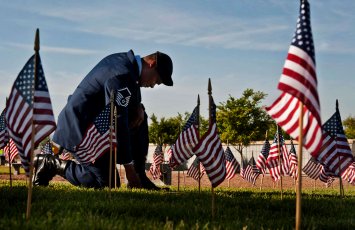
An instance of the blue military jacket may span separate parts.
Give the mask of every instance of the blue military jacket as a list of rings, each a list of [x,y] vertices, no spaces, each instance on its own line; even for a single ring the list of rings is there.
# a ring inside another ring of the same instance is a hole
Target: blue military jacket
[[[74,92],[69,98],[67,103],[59,115],[57,127],[53,137],[53,141],[69,151],[75,154],[75,148],[81,142],[86,131],[89,125],[93,122],[95,118],[104,108],[110,101],[110,94],[111,90],[115,91],[127,88],[131,94],[128,104],[124,106],[120,105],[117,106],[118,121],[117,138],[118,162],[122,164],[132,161],[132,156],[130,144],[129,125],[129,112],[139,106],[141,101],[141,97],[140,88],[138,83],[139,77],[139,72],[138,65],[132,50],[126,53],[118,53],[107,56],[96,65],[81,82]]]

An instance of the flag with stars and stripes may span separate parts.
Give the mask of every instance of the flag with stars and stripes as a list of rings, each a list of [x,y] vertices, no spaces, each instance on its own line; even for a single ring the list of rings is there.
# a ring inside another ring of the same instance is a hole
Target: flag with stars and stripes
[[[240,170],[240,165],[238,161],[237,161],[229,147],[228,146],[224,152],[226,161],[226,170],[227,172],[226,179],[232,179]]]
[[[311,158],[303,168],[302,171],[308,176],[312,179],[316,180],[318,179],[320,174],[323,167],[323,166],[316,161],[316,159],[312,158]]]
[[[2,149],[8,144],[9,140],[9,136],[7,128],[6,120],[5,119],[5,115],[6,109],[4,109],[0,116],[0,149]]]
[[[197,156],[190,166],[187,172],[187,176],[188,175],[194,179],[198,181],[198,180],[202,178],[202,177],[205,173],[205,169],[198,159]]]
[[[31,149],[31,140],[32,128],[35,132],[34,139],[34,145],[37,146],[46,137],[55,130],[56,126],[49,93],[40,58],[38,54],[37,63],[35,60],[36,55],[33,55],[28,61],[23,68],[16,79],[12,88],[6,107],[6,119],[10,136],[16,144],[21,160],[22,165],[25,170],[27,175],[29,175],[29,169]],[[37,73],[35,77],[35,68]]]
[[[269,115],[294,139],[298,139],[300,131],[299,123],[300,111],[300,103],[303,103],[303,125],[302,129],[303,133],[303,145],[312,156],[316,157],[321,146],[323,137],[321,127],[320,104],[317,87],[316,65],[310,18],[310,7],[307,0],[301,0],[299,16],[297,23],[297,27],[286,59],[278,87],[282,92],[281,94],[272,105],[266,108]]]
[[[116,133],[114,129],[110,129],[111,106],[109,102],[105,107],[89,126],[83,137],[83,138],[80,144],[76,146],[74,155],[76,155],[76,158],[81,164],[93,162],[100,157],[107,151],[110,149],[110,136],[112,133],[112,143],[113,147],[116,146]],[[113,127],[114,127],[114,122],[112,123]]]
[[[343,176],[341,176],[345,179],[343,180],[347,180],[350,184],[355,185],[355,162],[353,162],[347,169],[343,174]]]
[[[241,177],[245,180],[255,185],[256,180],[260,174],[259,173],[255,173],[253,170],[254,164],[255,166],[255,161],[253,157],[249,160],[249,162],[245,159],[246,160],[242,160],[242,167],[240,173]]]
[[[336,112],[323,124],[322,129],[324,137],[323,141],[322,146],[318,155],[317,160],[323,165],[332,173],[337,176],[341,176],[352,163],[353,161],[353,156],[347,139],[344,132],[342,124],[341,118],[338,107],[338,100],[336,103]]]
[[[200,140],[198,144],[194,147],[193,151],[199,159],[203,165],[206,171],[207,176],[208,176],[211,183],[212,187],[216,187],[223,182],[226,176],[225,156],[223,150],[221,141],[218,135],[217,129],[216,116],[216,106],[211,95],[211,99],[210,112],[211,116],[209,125],[209,129],[207,131]]]
[[[287,150],[286,146],[284,143],[284,139],[282,133],[278,130],[275,135],[274,140],[270,148],[269,155],[266,162],[266,165],[269,170],[270,173],[273,180],[274,181],[281,179],[281,176],[288,172],[286,171],[287,169],[283,163],[283,158],[287,155],[283,153],[287,152]],[[278,143],[278,140],[280,140],[280,143]],[[280,148],[280,153],[279,151]]]
[[[322,166],[322,168],[319,175],[319,180],[325,183],[326,187],[330,187],[330,186],[335,179],[335,178],[334,174],[330,172],[330,171],[325,168],[327,167]]]
[[[52,150],[52,145],[49,140],[42,148],[41,150],[41,154],[47,154],[54,155],[53,148]]]
[[[187,121],[183,129],[175,143],[172,147],[172,154],[170,159],[169,164],[171,168],[175,168],[174,167],[182,164],[192,157],[194,153],[193,153],[192,149],[195,147],[198,142],[198,136],[199,136],[197,124],[198,124],[198,107],[195,107],[192,114],[191,115]]]
[[[162,146],[160,145],[158,145],[155,150],[153,156],[152,164],[151,165],[149,171],[154,179],[158,179],[160,178],[162,174],[161,173],[160,167],[164,160],[163,152],[162,150]]]
[[[262,149],[257,159],[256,164],[256,165],[261,173],[264,175],[266,172],[266,161],[268,157],[270,149],[270,144],[268,140],[265,140],[264,144],[263,145]]]
[[[12,163],[16,157],[17,155],[18,157],[18,151],[16,146],[13,140],[12,141],[11,137],[8,143],[4,148],[5,158],[9,163]]]
[[[289,153],[290,170],[290,176],[296,179],[298,174],[298,159],[296,153],[296,152],[292,139],[291,140],[291,145]]]

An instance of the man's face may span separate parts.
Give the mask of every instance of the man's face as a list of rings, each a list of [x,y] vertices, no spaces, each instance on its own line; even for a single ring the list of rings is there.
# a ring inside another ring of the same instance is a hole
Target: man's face
[[[141,77],[140,82],[140,87],[144,87],[149,88],[147,87],[153,88],[157,84],[161,84],[161,80],[159,75],[155,69],[153,68],[152,68],[148,71],[144,72]]]

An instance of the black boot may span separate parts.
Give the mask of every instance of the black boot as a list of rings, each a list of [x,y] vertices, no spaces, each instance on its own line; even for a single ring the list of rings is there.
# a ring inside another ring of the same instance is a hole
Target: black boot
[[[48,186],[50,180],[57,174],[65,178],[65,170],[67,163],[67,161],[62,160],[55,156],[48,154],[37,154],[35,157],[34,162],[35,172],[33,178],[33,185],[42,186]]]
[[[146,175],[145,172],[143,173],[138,173],[138,175],[140,179],[142,187],[143,188],[149,190],[161,190],[161,188],[156,186]]]

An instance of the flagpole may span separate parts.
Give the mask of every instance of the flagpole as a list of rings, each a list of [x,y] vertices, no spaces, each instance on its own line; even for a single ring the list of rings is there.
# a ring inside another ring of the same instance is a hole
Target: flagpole
[[[10,150],[10,138],[8,144],[7,142],[8,148],[7,153],[8,151],[9,166],[10,183],[10,187],[12,187],[12,170],[11,168],[12,166],[10,154],[11,153]]]
[[[115,171],[114,178],[114,187],[116,190],[117,186],[117,179],[119,178],[116,178],[120,175],[117,167],[117,147],[115,147],[114,156],[114,173]],[[117,130],[117,109],[115,105],[114,107],[114,127],[115,125],[114,132],[118,131]]]
[[[343,197],[344,195],[344,191],[342,182],[342,178],[340,174],[339,176],[339,183],[340,193],[340,197]],[[341,172],[341,164],[339,167],[339,172]],[[340,163],[340,156],[338,156],[338,159]]]
[[[29,220],[31,212],[32,189],[32,181],[33,171],[34,165],[33,167],[34,151],[34,147],[35,131],[33,119],[33,116],[31,116],[31,126],[32,130],[31,137],[31,149],[29,155],[30,153],[30,165],[29,176],[30,180],[28,184],[28,190],[27,205],[26,216],[26,220]],[[35,41],[34,48],[35,52],[34,69],[34,78],[32,92],[32,100],[34,103],[34,97],[36,81],[37,81],[38,69],[37,69],[39,54],[40,45],[39,36],[39,29],[37,28],[35,36]],[[34,109],[32,106],[32,111],[33,113]]]
[[[283,198],[283,190],[282,175],[282,163],[281,156],[280,141],[280,135],[281,129],[279,133],[279,127],[277,124],[277,134],[278,144],[277,144],[279,156],[279,162],[280,176],[280,180],[281,196],[281,201]]]
[[[109,140],[110,144],[110,148],[109,169],[109,191],[111,192],[112,184],[112,165],[113,161],[112,157],[113,149],[113,137],[112,133],[113,129],[113,107],[114,95],[113,90],[111,90],[110,95],[110,130]],[[110,194],[111,197],[111,193]]]
[[[200,114],[200,98],[198,93],[197,104],[197,128],[198,132],[197,133],[198,136],[197,137],[198,141],[200,138],[200,134],[199,136],[200,130],[200,124],[199,120]],[[198,190],[200,194],[201,191],[201,171],[200,162],[197,158],[198,172]]]
[[[302,159],[303,139],[303,112],[304,114],[303,108],[303,104],[300,100],[299,105],[300,114],[299,119],[299,129],[298,148],[298,172],[297,170],[298,176],[298,182],[296,196],[296,225],[295,229],[297,230],[301,229],[301,203],[302,183]]]
[[[212,97],[212,90],[211,81],[209,77],[208,84],[208,88],[209,104],[209,121],[211,124],[211,115],[212,117],[211,111]],[[214,220],[215,214],[215,198],[214,189],[212,185],[211,186],[212,205],[212,220]]]

